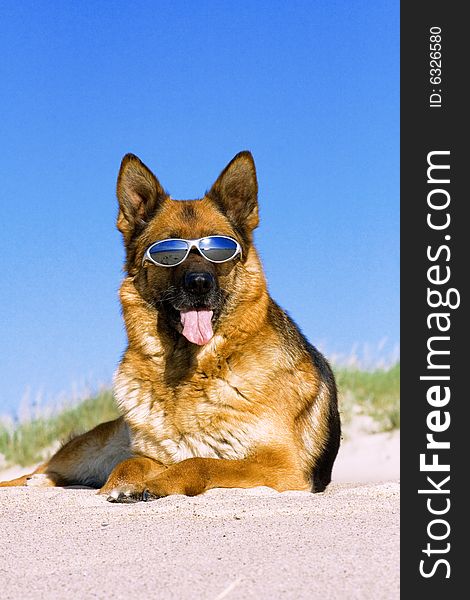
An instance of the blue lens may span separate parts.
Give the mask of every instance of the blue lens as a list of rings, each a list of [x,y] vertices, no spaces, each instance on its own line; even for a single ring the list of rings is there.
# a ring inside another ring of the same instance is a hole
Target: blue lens
[[[153,261],[163,266],[174,266],[184,260],[188,250],[188,243],[183,240],[174,239],[176,240],[166,240],[153,244],[149,249],[149,254]]]
[[[223,262],[231,259],[236,256],[238,249],[237,243],[233,240],[225,237],[217,236],[208,236],[208,237],[201,239],[199,243],[199,248],[204,257],[210,261],[219,262]]]

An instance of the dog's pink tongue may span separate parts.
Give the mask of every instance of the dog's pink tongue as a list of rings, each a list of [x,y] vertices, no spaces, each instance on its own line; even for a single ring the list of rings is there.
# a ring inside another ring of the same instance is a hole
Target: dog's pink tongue
[[[210,310],[190,310],[188,311],[181,311],[180,315],[183,328],[183,335],[191,342],[199,345],[203,345],[210,341],[213,336],[213,332],[211,320],[214,312]]]

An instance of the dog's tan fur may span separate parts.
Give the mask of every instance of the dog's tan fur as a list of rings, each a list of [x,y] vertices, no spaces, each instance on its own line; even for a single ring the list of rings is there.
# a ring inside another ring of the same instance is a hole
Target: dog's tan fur
[[[115,501],[132,501],[175,494],[195,495],[214,487],[250,487],[264,485],[280,490],[321,490],[328,484],[339,441],[339,421],[334,380],[325,360],[305,339],[286,314],[270,298],[258,256],[252,242],[252,231],[258,225],[257,181],[252,155],[244,151],[235,157],[202,200],[174,201],[164,192],[155,176],[132,154],[124,157],[118,180],[119,215],[117,221],[127,249],[126,276],[119,291],[129,343],[115,377],[114,390],[122,416],[72,440],[33,474],[1,485],[55,485],[82,484],[101,487],[100,493]],[[169,289],[182,268],[211,268],[225,300],[214,324],[214,337],[204,346],[193,344],[184,338],[176,322],[171,324],[153,295],[157,291]],[[242,259],[215,265],[197,254],[191,254],[182,266],[166,269],[141,261],[147,247],[156,240],[173,237],[194,239],[215,233],[236,238],[242,246]]]

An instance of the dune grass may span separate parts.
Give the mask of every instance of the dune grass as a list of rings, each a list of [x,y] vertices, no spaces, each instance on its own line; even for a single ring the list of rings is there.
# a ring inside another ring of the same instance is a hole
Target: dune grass
[[[86,399],[73,406],[58,411],[52,415],[34,418],[20,423],[15,426],[0,423],[0,451],[6,464],[17,464],[23,466],[28,466],[46,459],[57,447],[58,442],[66,441],[73,435],[89,430],[100,423],[116,418],[118,413],[111,390],[104,390],[92,397]],[[400,365],[398,363],[391,368],[366,371],[355,368],[335,367],[335,373],[338,386],[341,412],[343,424],[347,426],[355,414],[367,415],[373,418],[378,431],[387,431],[399,428],[400,424],[399,409],[399,385]]]
[[[94,396],[86,399],[71,407],[67,407],[50,416],[45,416],[22,422],[14,427],[0,423],[0,452],[4,457],[5,463],[27,466],[48,458],[51,448],[56,449],[57,443],[66,441],[75,434],[83,433],[100,423],[117,418],[118,412],[111,390],[104,390]]]
[[[346,426],[355,414],[367,415],[375,421],[377,431],[391,431],[400,427],[400,362],[387,369],[378,369],[371,371],[366,371],[355,368],[339,368],[335,370],[339,394],[340,408],[343,422]]]

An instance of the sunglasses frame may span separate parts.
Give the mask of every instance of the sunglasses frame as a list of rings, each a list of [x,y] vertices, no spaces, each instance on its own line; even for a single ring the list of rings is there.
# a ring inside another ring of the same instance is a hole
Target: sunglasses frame
[[[221,235],[210,235],[195,239],[173,238],[168,238],[152,243],[147,249],[143,257],[142,265],[147,261],[159,267],[169,268],[177,266],[183,263],[187,258],[193,247],[194,249],[195,247],[204,259],[216,264],[224,263],[234,259],[239,255],[242,256],[242,250],[238,241],[232,237]],[[182,260],[172,265],[164,265],[157,262],[151,257],[150,252],[151,248],[162,242],[168,242],[170,241],[183,241],[188,244],[188,248],[184,257]],[[203,253],[199,247],[199,242],[208,238],[221,238],[230,240],[236,244],[236,249],[234,255],[227,259],[218,261],[207,258]]]

